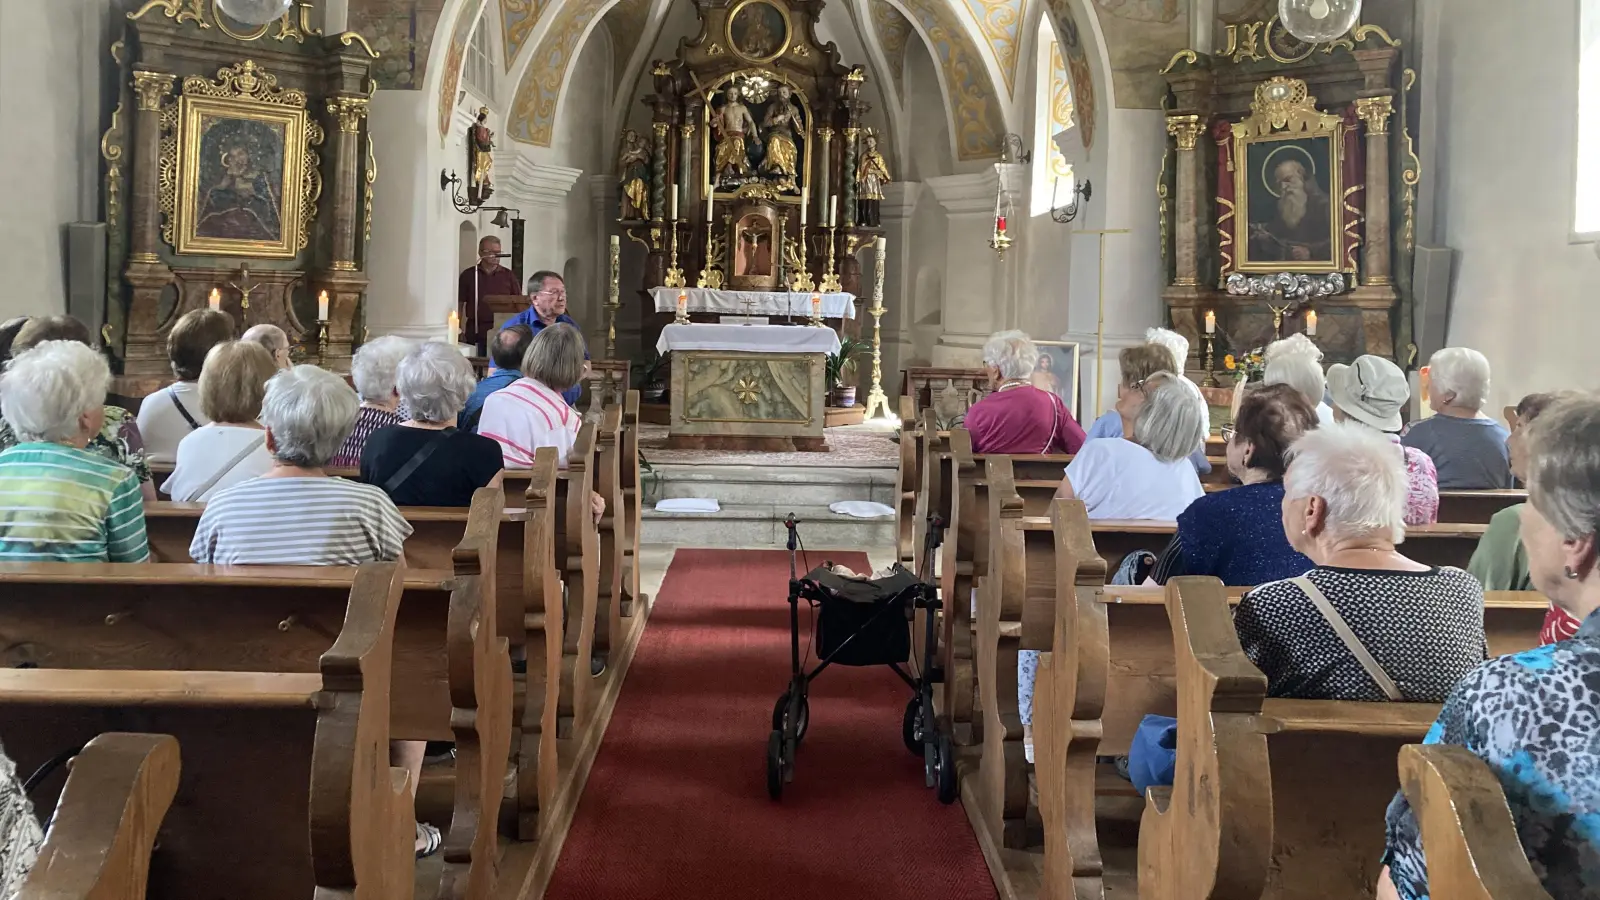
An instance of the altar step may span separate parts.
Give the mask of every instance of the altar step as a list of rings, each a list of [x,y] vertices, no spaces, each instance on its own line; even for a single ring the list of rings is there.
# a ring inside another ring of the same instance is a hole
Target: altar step
[[[849,467],[766,467],[734,465],[656,465],[654,475],[645,475],[646,504],[643,512],[642,541],[689,547],[782,547],[787,537],[782,522],[792,512],[800,522],[800,537],[809,548],[826,549],[879,547],[895,543],[894,519],[861,519],[833,513],[828,508],[832,502],[851,500],[875,501],[893,506],[895,470],[891,468]],[[653,508],[657,500],[680,498],[716,499],[722,509],[715,513],[660,512]]]

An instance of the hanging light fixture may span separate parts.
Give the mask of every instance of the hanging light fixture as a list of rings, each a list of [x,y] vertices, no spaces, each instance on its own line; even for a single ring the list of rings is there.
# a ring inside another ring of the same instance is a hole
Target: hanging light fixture
[[[1327,43],[1343,37],[1356,23],[1362,9],[1362,0],[1279,0],[1279,18],[1286,29],[1295,37],[1308,43]]]

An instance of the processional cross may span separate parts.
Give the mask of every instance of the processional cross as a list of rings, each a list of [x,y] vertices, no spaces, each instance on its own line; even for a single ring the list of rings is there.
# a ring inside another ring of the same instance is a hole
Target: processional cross
[[[239,283],[227,282],[228,286],[238,292],[241,296],[241,310],[249,310],[250,295],[264,285],[252,283],[250,277],[248,263],[241,264]]]

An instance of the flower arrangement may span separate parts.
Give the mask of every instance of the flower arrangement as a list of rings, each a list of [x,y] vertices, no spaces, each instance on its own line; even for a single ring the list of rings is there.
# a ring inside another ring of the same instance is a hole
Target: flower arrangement
[[[1265,363],[1264,358],[1264,348],[1259,347],[1253,349],[1238,357],[1232,354],[1225,355],[1223,362],[1225,369],[1231,372],[1242,372],[1245,381],[1250,382],[1260,381],[1264,376]]]

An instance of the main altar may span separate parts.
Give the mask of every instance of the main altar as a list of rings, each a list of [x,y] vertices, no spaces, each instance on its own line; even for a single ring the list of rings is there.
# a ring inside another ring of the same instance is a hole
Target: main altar
[[[864,312],[881,317],[882,247],[872,308],[861,311],[859,248],[881,236],[877,210],[890,175],[876,135],[862,123],[870,107],[861,97],[866,68],[842,63],[836,44],[819,42],[815,32],[823,3],[812,0],[694,0],[701,31],[681,44],[677,57],[652,64],[651,134],[623,131],[618,154],[619,231],[649,249],[641,285],[644,343],[672,356],[670,383],[673,439],[679,443],[756,449],[783,443],[798,449],[822,449],[826,356],[840,352],[840,337],[861,334]],[[888,405],[879,389],[868,398],[869,412]],[[734,316],[746,324],[721,324]]]

